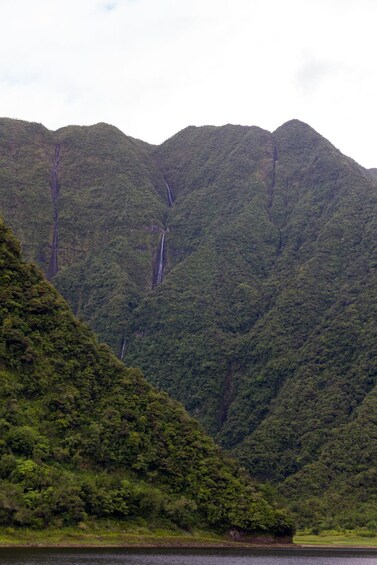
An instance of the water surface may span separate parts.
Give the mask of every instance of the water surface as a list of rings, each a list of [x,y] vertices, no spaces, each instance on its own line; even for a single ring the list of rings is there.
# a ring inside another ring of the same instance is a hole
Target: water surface
[[[358,550],[350,549],[265,550],[203,549],[198,550],[192,549],[101,549],[97,548],[83,549],[70,548],[65,549],[51,548],[0,548],[0,565],[7,565],[281,565],[377,565],[377,550],[363,549]]]

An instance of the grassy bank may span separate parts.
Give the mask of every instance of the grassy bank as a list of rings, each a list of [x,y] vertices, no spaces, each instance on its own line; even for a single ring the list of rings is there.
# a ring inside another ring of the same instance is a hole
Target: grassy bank
[[[226,537],[202,530],[194,530],[190,532],[182,530],[137,523],[121,523],[110,521],[105,521],[98,523],[82,523],[75,527],[47,528],[43,530],[38,530],[27,528],[0,528],[0,547],[11,546],[30,546],[41,547],[56,546],[73,547],[77,546],[96,547],[122,547],[127,546],[146,547],[237,547],[251,545],[228,541]],[[377,547],[377,536],[375,532],[362,530],[340,532],[334,531],[324,531],[316,535],[302,531],[297,533],[294,537],[294,543],[303,546],[338,546]]]
[[[95,528],[89,528],[85,531],[75,528],[63,528],[59,529],[51,528],[41,530],[4,528],[0,532],[0,546],[94,546],[115,546],[165,546],[216,545],[221,544],[224,540],[206,533],[198,532],[187,534],[165,530],[153,531],[144,530],[134,531],[110,530]]]
[[[298,532],[294,537],[294,543],[296,544],[308,546],[354,546],[377,547],[377,532],[374,532],[366,530],[351,530],[349,531],[344,531],[340,532],[334,531],[324,531],[316,535],[303,532]]]
[[[185,532],[187,531],[150,527],[146,525],[109,523],[93,524],[83,523],[76,527],[48,528],[41,530],[37,530],[26,528],[0,528],[0,546],[55,546],[120,547],[124,546],[163,547],[176,547],[235,546],[240,545],[212,532],[198,531]]]

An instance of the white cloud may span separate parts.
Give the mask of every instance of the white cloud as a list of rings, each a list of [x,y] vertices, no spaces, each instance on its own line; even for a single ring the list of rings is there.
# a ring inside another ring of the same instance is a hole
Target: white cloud
[[[0,0],[0,16],[3,24],[0,39],[0,114],[7,116],[38,121],[53,129],[72,123],[87,124],[106,121],[115,125],[128,134],[153,142],[159,142],[187,125],[242,123],[274,129],[286,120],[296,117],[309,123],[344,151],[366,166],[377,166],[377,153],[372,145],[377,118],[374,109],[377,87],[377,72],[374,61],[376,46],[375,26],[377,7],[373,0],[272,0],[92,0]]]

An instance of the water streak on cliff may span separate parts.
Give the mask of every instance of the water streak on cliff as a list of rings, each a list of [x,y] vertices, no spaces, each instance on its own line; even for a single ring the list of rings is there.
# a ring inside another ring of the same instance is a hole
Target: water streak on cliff
[[[166,189],[167,187],[167,192],[168,204],[170,208],[173,205],[174,201],[172,192],[170,187],[168,183],[165,178]]]
[[[60,161],[60,144],[56,144],[55,149],[55,157],[50,179],[50,188],[53,211],[53,236],[51,248],[51,253],[49,265],[47,273],[48,278],[51,279],[58,271],[58,255],[59,233],[58,218],[59,220],[58,211],[58,202],[60,186],[58,179],[58,173]]]
[[[123,360],[124,358],[125,351],[126,341],[125,337],[123,337],[122,341],[120,357],[120,360]]]
[[[162,234],[160,242],[158,258],[158,264],[156,280],[155,284],[156,286],[162,283],[163,279],[164,262],[165,252],[165,241],[166,235],[165,230]]]
[[[272,174],[271,183],[268,190],[268,208],[269,210],[272,206],[274,197],[274,192],[276,181],[276,164],[278,161],[278,153],[276,143],[274,146],[274,151],[272,161]]]

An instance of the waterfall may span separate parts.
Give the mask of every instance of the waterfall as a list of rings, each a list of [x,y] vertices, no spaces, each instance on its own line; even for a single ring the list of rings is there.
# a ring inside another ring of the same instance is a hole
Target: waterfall
[[[278,153],[276,144],[275,142],[272,158],[272,163],[271,180],[269,186],[267,186],[267,194],[268,198],[267,205],[267,209],[270,215],[270,208],[271,210],[273,204],[275,187],[276,181],[276,165],[278,161]]]
[[[53,235],[50,260],[47,275],[50,280],[58,271],[58,244],[59,240],[58,235],[58,200],[60,187],[58,180],[58,172],[60,161],[60,144],[56,144],[54,164],[51,172],[50,187],[53,211]]]
[[[158,267],[156,281],[156,285],[162,284],[161,283],[163,279],[164,258],[165,246],[165,239],[166,235],[165,231],[164,231],[161,238],[158,262]]]
[[[173,198],[172,192],[170,187],[166,180],[165,178],[165,182],[167,190],[168,204],[170,208],[172,206],[174,201]]]
[[[153,261],[153,270],[152,289],[161,284],[163,280],[164,274],[164,270],[166,250],[165,248],[166,244],[166,235],[169,231],[169,228],[161,229],[160,230],[161,234],[158,245],[156,258]]]
[[[125,350],[126,340],[124,336],[123,338],[121,347],[120,360],[123,360],[124,358]]]
[[[276,164],[278,161],[278,153],[276,143],[274,147],[273,163],[272,182],[272,188],[275,188],[276,174]]]

